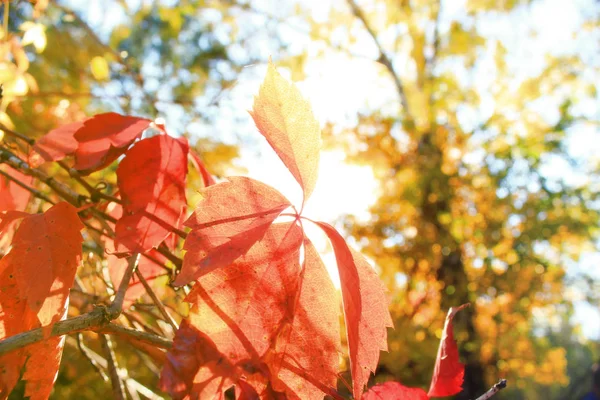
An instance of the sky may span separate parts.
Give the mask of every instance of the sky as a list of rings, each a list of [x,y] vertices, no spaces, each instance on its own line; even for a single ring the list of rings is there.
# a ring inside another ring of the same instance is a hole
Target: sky
[[[518,8],[509,15],[492,14],[478,23],[480,31],[499,40],[510,49],[508,63],[515,72],[515,87],[518,89],[519,81],[538,72],[544,65],[546,54],[584,54],[592,64],[600,66],[600,55],[590,53],[589,49],[597,49],[598,38],[590,37],[574,40],[573,35],[580,29],[583,21],[580,10],[592,12],[598,8],[594,0],[544,0],[535,2],[532,6]],[[305,80],[296,83],[310,102],[317,118],[321,123],[330,122],[343,126],[352,126],[359,111],[364,109],[397,110],[397,97],[395,89],[379,64],[370,60],[377,58],[377,50],[368,34],[364,32],[350,50],[363,57],[357,58],[331,51],[323,57],[311,59],[307,64]],[[211,133],[216,130],[224,141],[236,142],[241,135],[251,137],[249,148],[243,148],[239,165],[247,169],[248,175],[272,185],[299,205],[301,196],[299,187],[272,150],[256,131],[253,123],[246,111],[251,109],[254,96],[266,71],[266,65],[250,65],[244,71],[234,87],[222,101],[216,117],[217,125],[210,127]],[[333,223],[349,213],[367,221],[369,207],[374,204],[380,190],[369,167],[346,164],[342,151],[334,150],[322,152],[317,188],[305,209],[305,216]],[[119,16],[111,12],[108,19],[102,0],[69,0],[71,4],[83,13],[97,31],[106,32],[119,21]],[[597,127],[585,126],[575,132],[569,142],[570,151],[582,159],[600,153],[600,137]],[[597,305],[591,306],[582,301],[577,301],[575,320],[581,323],[585,337],[600,338],[600,316]],[[308,0],[303,3],[315,19],[326,19],[328,10],[334,7],[347,7],[345,0]],[[441,32],[448,31],[451,20],[462,18],[466,0],[444,1]],[[592,253],[585,255],[580,264],[572,267],[569,272],[572,277],[583,271],[590,272],[600,278],[598,265],[600,255]],[[293,3],[270,0],[252,1],[252,7],[277,15],[287,13]],[[326,263],[331,272],[335,268],[333,255],[326,239],[315,230],[309,228],[318,249],[325,254]],[[574,170],[565,174],[565,167],[558,163],[548,166],[546,174],[574,182],[587,178]],[[300,33],[304,27],[299,23],[292,29],[282,28],[281,35],[287,38],[293,46],[304,47],[308,39]],[[493,75],[484,65],[475,75],[473,83],[484,91],[494,86]],[[585,112],[600,118],[598,103],[585,103],[577,105]],[[465,110],[462,117],[466,125],[476,117],[471,111]],[[490,112],[494,105],[489,95],[488,101],[484,100],[483,113]],[[532,29],[540,32],[535,39],[522,40]],[[548,99],[541,106],[551,110],[555,100]],[[127,0],[134,9],[144,0]],[[204,135],[209,133],[201,127],[197,127],[196,134]],[[284,76],[291,77],[289,71],[282,67],[280,71]],[[369,7],[370,1],[358,1],[364,7]],[[242,127],[229,121],[241,119]],[[403,65],[401,58],[396,58],[395,65]],[[546,116],[550,121],[554,116],[550,110]],[[384,34],[381,42],[387,42]]]

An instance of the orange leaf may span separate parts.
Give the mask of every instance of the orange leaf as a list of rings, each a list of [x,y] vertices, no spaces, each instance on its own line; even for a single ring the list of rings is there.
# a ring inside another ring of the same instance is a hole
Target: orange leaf
[[[273,224],[263,237],[245,254],[228,267],[215,270],[199,279],[185,300],[193,304],[189,318],[181,324],[161,375],[161,387],[175,398],[182,398],[188,394],[193,398],[215,398],[243,377],[252,374],[268,375],[267,367],[261,359],[271,348],[283,323],[287,320],[300,270],[299,257],[303,236],[302,230],[295,223]],[[251,384],[260,380],[246,381]]]
[[[0,260],[0,272],[11,265],[14,269],[20,298],[26,300],[29,308],[36,314],[42,326],[47,326],[56,321],[60,317],[74,279],[76,270],[80,262],[82,237],[80,231],[83,227],[75,208],[66,202],[62,202],[52,207],[43,214],[32,215],[23,219],[14,237],[11,250],[5,257]]]
[[[31,196],[30,192],[13,181],[3,176],[0,176],[0,211],[9,211],[11,210],[24,211]],[[4,164],[0,165],[0,169],[24,184],[31,185],[33,181],[33,178],[18,171]]]
[[[438,351],[430,388],[428,394],[430,397],[441,397],[450,396],[460,392],[462,388],[464,373],[464,365],[460,362],[457,345],[454,339],[452,321],[456,313],[469,305],[468,303],[455,308],[450,308],[446,317],[444,328]]]
[[[0,260],[0,340],[31,329],[42,327],[47,334],[53,323],[66,317],[67,300],[81,256],[82,237],[79,231],[83,226],[80,222],[75,208],[67,203],[58,203],[43,214],[26,216],[15,235],[10,252]],[[60,338],[51,338],[4,355],[0,357],[0,398],[5,398],[12,390],[19,378],[20,371],[25,367],[23,378],[26,382],[25,394],[32,399],[48,399],[59,367],[64,341]]]
[[[0,236],[0,249],[7,251],[13,237],[15,225],[14,223],[18,218],[16,213],[24,211],[28,204],[31,197],[30,192],[13,181],[3,176],[0,176],[0,212],[7,212],[10,214],[4,214],[2,220],[2,226],[0,230],[4,233]],[[22,173],[2,163],[0,169],[24,184],[29,185],[33,184],[33,178]]]
[[[335,254],[340,278],[349,349],[350,363],[353,382],[353,392],[355,399],[360,397],[371,373],[375,371],[379,358],[379,352],[387,349],[387,327],[392,327],[392,321],[388,309],[388,305],[383,284],[375,272],[361,254],[349,248],[342,236],[330,225],[322,222],[316,222],[324,231],[331,241]]]
[[[334,395],[338,376],[340,344],[339,300],[328,273],[317,251],[309,240],[305,239],[304,246],[305,252],[304,267],[299,279],[297,303],[291,310],[292,317],[290,322],[284,326],[277,340],[272,357],[274,361],[270,366],[272,376],[278,378],[272,384],[275,389],[286,393],[288,399],[322,399],[325,394]]]
[[[255,242],[261,239],[271,224],[283,210],[290,206],[290,202],[277,191],[269,186],[255,180],[243,177],[231,177],[228,182],[223,182],[206,188],[201,192],[205,197],[196,207],[194,213],[184,224],[192,229],[185,242],[184,247],[187,252],[184,257],[182,269],[173,284],[183,285],[217,268],[231,264],[234,260],[247,252]]]
[[[138,142],[127,154],[117,169],[117,178],[124,209],[123,216],[117,221],[115,230],[118,253],[142,253],[160,244],[178,224],[187,206],[185,191],[188,147],[186,139],[175,139],[165,135],[160,135]]]
[[[363,394],[361,400],[428,400],[429,398],[424,390],[420,388],[407,387],[397,382],[388,382],[376,385]]]
[[[305,201],[313,191],[317,181],[320,149],[321,145],[320,127],[311,110],[310,104],[303,98],[299,90],[282,77],[277,71],[273,64],[269,63],[267,74],[258,94],[254,101],[253,109],[250,113],[260,133],[264,136],[303,189]]]
[[[125,152],[130,144],[137,138],[141,136],[144,130],[148,128],[151,122],[150,120],[131,116],[125,116],[111,112],[97,115],[84,121],[82,127],[74,133],[74,138],[78,141],[78,146],[75,152],[75,163],[74,168],[78,170],[83,174],[87,174],[101,169],[110,164]]]
[[[74,153],[78,146],[78,142],[73,135],[84,126],[84,121],[80,121],[60,126],[52,130],[35,142],[30,154],[29,161],[33,167],[37,167],[41,165],[45,162],[61,160],[67,156]]]

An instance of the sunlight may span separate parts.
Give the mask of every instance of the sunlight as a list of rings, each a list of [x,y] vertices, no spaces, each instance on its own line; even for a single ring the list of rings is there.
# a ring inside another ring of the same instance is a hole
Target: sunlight
[[[368,208],[376,202],[379,195],[379,188],[378,183],[370,167],[347,163],[343,150],[327,150],[321,152],[318,181],[314,191],[304,208],[303,215],[310,219],[322,221],[333,224],[344,215],[352,215],[362,221],[366,221],[369,216]],[[260,160],[246,161],[249,176],[262,181],[274,187],[291,200],[298,208],[301,204],[301,192],[297,183],[289,172],[269,147],[260,155]],[[328,240],[321,230],[314,225],[305,221],[304,227],[309,237],[319,252],[332,278],[334,285],[339,289],[339,278],[334,254]]]

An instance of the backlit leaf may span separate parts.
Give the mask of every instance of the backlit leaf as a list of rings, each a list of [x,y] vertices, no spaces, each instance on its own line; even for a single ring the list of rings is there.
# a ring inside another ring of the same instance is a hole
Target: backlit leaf
[[[29,162],[33,167],[37,167],[45,162],[61,160],[67,156],[72,154],[77,150],[78,142],[73,135],[84,126],[84,122],[80,121],[64,125],[52,130],[38,140],[34,145],[29,158]]]
[[[81,258],[81,249],[82,237],[80,231],[84,226],[80,221],[75,208],[67,203],[63,202],[54,206],[43,214],[32,215],[24,218],[15,234],[10,252],[0,260],[0,271],[13,267],[20,298],[27,301],[28,308],[36,314],[42,326],[46,326],[54,322],[60,317],[74,279],[75,273]]]
[[[68,297],[81,256],[81,247],[82,237],[79,230],[84,226],[80,222],[75,208],[67,203],[59,203],[44,213],[25,217],[15,235],[10,252],[0,260],[0,340],[28,330],[40,327],[45,328],[43,333],[48,333],[53,323],[66,317]],[[0,356],[0,398],[6,398],[17,382],[24,366],[25,393],[30,399],[43,400],[48,398],[56,378],[65,339],[56,337],[34,344]]]
[[[118,253],[142,253],[155,247],[167,238],[173,227],[177,228],[187,205],[185,191],[188,145],[185,139],[174,139],[167,135],[160,135],[138,142],[127,154],[117,169],[117,178],[124,209],[122,217],[117,221],[115,230]]]
[[[126,151],[128,146],[136,139],[140,137],[144,130],[148,128],[151,122],[150,120],[131,116],[125,116],[111,112],[97,115],[84,121],[82,127],[74,133],[74,138],[79,142],[78,147],[75,153],[75,163],[74,168],[85,174],[93,172],[103,168],[111,163]]]
[[[288,399],[322,399],[325,394],[334,394],[338,377],[340,346],[339,300],[326,268],[312,243],[307,238],[304,243],[304,265],[297,289],[297,300],[291,309],[292,321],[283,327],[275,345],[270,366],[274,380],[273,387],[280,392],[285,392]]]
[[[429,398],[424,390],[420,388],[407,387],[397,382],[387,382],[372,387],[362,396],[361,400],[428,400]]]
[[[192,229],[185,242],[184,248],[187,252],[184,257],[182,269],[173,285],[183,285],[217,268],[231,264],[236,259],[248,251],[257,240],[261,239],[271,224],[283,210],[290,206],[290,202],[277,191],[269,186],[255,180],[243,177],[232,177],[227,181],[206,188],[201,192],[205,197],[196,207],[194,213],[184,224]]]
[[[245,254],[228,267],[215,270],[199,279],[186,299],[193,305],[187,320],[182,323],[176,335],[173,349],[169,351],[166,364],[161,376],[161,386],[175,398],[183,398],[187,393],[193,398],[214,398],[243,377],[252,374],[269,375],[267,367],[262,358],[272,348],[283,323],[289,320],[289,309],[294,299],[295,289],[300,272],[299,258],[303,235],[302,230],[294,223],[272,225],[263,237]],[[261,379],[248,381],[251,385]]]
[[[387,328],[392,326],[392,321],[388,309],[388,303],[383,284],[375,272],[361,254],[349,248],[342,236],[330,225],[321,222],[315,223],[322,228],[331,241],[335,254],[340,278],[348,342],[351,370],[353,382],[353,392],[355,399],[360,397],[371,373],[375,371],[379,358],[379,352],[387,349]]]
[[[456,313],[469,305],[465,304],[455,308],[450,308],[447,315],[442,336],[438,350],[435,366],[428,395],[432,397],[441,397],[450,396],[460,392],[462,388],[464,373],[464,365],[460,362],[457,345],[454,339],[452,321]]]
[[[264,136],[303,189],[304,195],[304,200],[308,199],[315,187],[318,175],[319,158],[321,143],[321,136],[319,124],[312,113],[310,105],[302,96],[299,90],[282,77],[273,66],[270,62],[266,77],[254,102],[253,109],[250,113],[260,133]]]

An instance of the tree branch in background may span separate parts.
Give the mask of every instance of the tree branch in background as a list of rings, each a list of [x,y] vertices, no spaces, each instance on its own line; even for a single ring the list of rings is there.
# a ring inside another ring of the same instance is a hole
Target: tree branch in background
[[[106,335],[102,334],[98,337],[100,337],[100,341],[107,361],[108,371],[111,379],[112,387],[113,399],[118,400],[125,400],[125,396],[124,389],[122,382],[119,376],[118,368],[116,358],[110,338]]]
[[[410,111],[408,102],[404,87],[398,74],[394,69],[392,61],[387,55],[380,42],[379,41],[375,32],[369,24],[361,8],[356,4],[355,0],[347,0],[348,3],[353,13],[363,24],[376,45],[379,52],[379,57],[377,61],[386,67],[393,79],[400,99],[400,102],[409,121],[413,120],[412,115]]]

